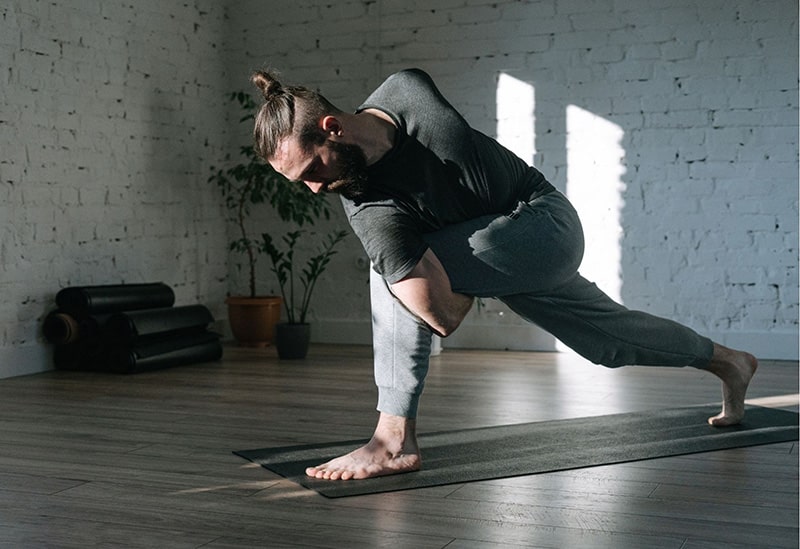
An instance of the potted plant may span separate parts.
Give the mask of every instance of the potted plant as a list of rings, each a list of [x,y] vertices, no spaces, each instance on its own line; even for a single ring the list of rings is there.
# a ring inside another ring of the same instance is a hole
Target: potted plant
[[[289,182],[256,154],[253,144],[239,147],[239,157],[234,161],[229,153],[225,157],[226,168],[211,167],[209,182],[215,183],[221,191],[232,220],[237,226],[237,235],[229,244],[229,249],[245,255],[248,277],[248,295],[229,295],[227,300],[231,330],[238,343],[244,346],[268,346],[273,340],[275,327],[280,317],[281,297],[272,295],[265,296],[257,294],[256,283],[256,270],[258,254],[265,250],[250,235],[248,221],[252,205],[266,203],[270,204],[281,220],[301,226],[312,223],[320,217],[330,218],[328,205],[323,196],[313,194],[300,186]],[[253,119],[257,105],[250,95],[242,91],[231,93],[229,97],[244,113],[239,121],[243,123]]]
[[[279,249],[269,233],[262,234],[262,248],[270,257],[273,271],[277,277],[288,322],[278,324],[276,334],[276,346],[280,358],[289,359],[300,359],[306,356],[310,339],[310,326],[307,319],[312,294],[318,279],[325,270],[332,257],[336,252],[335,248],[347,235],[347,231],[338,231],[327,235],[327,239],[319,246],[316,254],[308,258],[303,269],[298,273],[295,269],[295,254],[297,243],[306,232],[301,230],[287,232],[283,239],[284,249]],[[298,280],[303,290],[298,289]]]

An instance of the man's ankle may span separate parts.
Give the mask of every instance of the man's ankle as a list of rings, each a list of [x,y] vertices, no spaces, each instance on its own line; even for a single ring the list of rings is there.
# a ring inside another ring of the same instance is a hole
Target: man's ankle
[[[389,414],[381,413],[373,438],[374,443],[381,445],[392,454],[410,452],[414,453],[418,452],[416,437],[416,420],[412,418],[408,418]]]

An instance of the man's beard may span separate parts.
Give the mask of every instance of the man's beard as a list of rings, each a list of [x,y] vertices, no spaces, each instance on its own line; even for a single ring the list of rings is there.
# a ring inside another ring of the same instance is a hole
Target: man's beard
[[[336,153],[336,162],[339,168],[339,178],[326,185],[326,191],[339,194],[350,200],[357,200],[363,197],[366,191],[368,179],[366,155],[358,145],[349,144],[328,140],[327,144],[330,150]]]

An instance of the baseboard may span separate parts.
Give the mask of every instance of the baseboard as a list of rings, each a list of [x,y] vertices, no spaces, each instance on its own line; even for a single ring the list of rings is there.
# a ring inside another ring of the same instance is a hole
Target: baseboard
[[[485,325],[463,324],[453,335],[441,340],[442,348],[446,348],[528,351],[557,351],[563,347],[553,336],[533,325]],[[743,332],[720,332],[707,334],[712,340],[730,347],[747,351],[764,360],[798,360],[800,345],[797,333]],[[312,341],[322,343],[333,343],[371,345],[371,327],[368,321],[316,321],[312,328]]]
[[[718,343],[732,348],[746,351],[763,360],[788,360],[797,361],[800,355],[800,340],[797,332],[790,333],[782,332],[775,333],[769,332],[719,332],[706,335]]]
[[[455,333],[442,341],[443,348],[538,351],[558,351],[556,339],[535,326],[494,326],[464,325]],[[764,360],[798,360],[800,341],[797,333],[739,332],[719,332],[706,335],[717,342],[730,347],[747,351]],[[0,379],[49,371],[53,369],[51,346],[43,345],[20,347],[0,348]],[[312,328],[312,341],[320,343],[371,345],[371,327],[368,321],[316,321]]]
[[[21,347],[0,348],[0,379],[39,373],[53,369],[52,352],[50,346],[41,345],[36,345]]]
[[[336,321],[324,320],[322,321],[314,321],[312,324],[311,341],[318,343],[331,343],[361,345],[372,345],[372,334],[371,325],[369,321],[347,320],[340,320]]]
[[[462,349],[485,349],[494,350],[556,352],[556,339],[548,333],[534,325],[485,325],[463,324],[457,331],[442,341],[443,348]]]
[[[555,351],[555,340],[552,336],[535,326],[496,326],[468,325],[464,324],[454,334],[441,340],[441,347],[446,348],[535,351]],[[365,321],[315,321],[312,326],[312,342],[372,345],[371,324]]]

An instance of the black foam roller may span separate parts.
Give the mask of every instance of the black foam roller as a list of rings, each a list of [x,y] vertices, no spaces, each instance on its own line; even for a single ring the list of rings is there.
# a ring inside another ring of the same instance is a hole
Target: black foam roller
[[[54,364],[57,369],[64,370],[95,371],[103,369],[103,361],[107,359],[107,349],[98,338],[97,340],[86,340],[60,345],[54,346]]]
[[[147,283],[140,284],[106,285],[74,287],[65,288],[59,291],[56,296],[56,302],[59,308],[72,315],[81,317],[93,314],[109,313],[167,307],[171,307],[175,301],[174,291],[164,283]]]
[[[114,371],[122,373],[136,373],[176,366],[215,361],[222,357],[223,350],[217,334],[210,332],[199,332],[155,339],[142,343],[138,343],[128,350],[123,350],[113,353],[111,367]]]
[[[126,312],[113,314],[106,323],[105,332],[109,341],[114,341],[116,346],[120,342],[132,342],[138,338],[171,332],[196,332],[204,330],[214,319],[208,308],[202,305],[190,305],[179,307]]]
[[[108,319],[110,315],[93,315],[77,318],[61,310],[56,310],[47,315],[43,324],[43,334],[50,343],[58,345],[75,343],[79,341],[86,341],[98,339],[102,336],[103,326]]]

